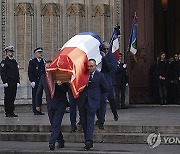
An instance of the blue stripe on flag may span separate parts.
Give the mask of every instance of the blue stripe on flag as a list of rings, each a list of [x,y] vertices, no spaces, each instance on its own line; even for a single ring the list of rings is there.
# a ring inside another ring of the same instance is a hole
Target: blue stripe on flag
[[[131,33],[129,41],[129,47],[130,51],[134,54],[136,54],[137,50],[137,29],[136,25],[137,21],[136,16],[134,16],[132,26]]]
[[[102,41],[99,35],[96,34],[91,32],[83,32],[78,34],[79,35],[90,35],[99,41],[100,43],[99,49],[101,50],[102,46]]]

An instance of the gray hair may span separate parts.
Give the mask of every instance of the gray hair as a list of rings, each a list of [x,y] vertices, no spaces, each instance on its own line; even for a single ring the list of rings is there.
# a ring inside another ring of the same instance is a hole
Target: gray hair
[[[109,48],[110,46],[111,45],[107,42],[103,42],[102,45],[103,48]]]

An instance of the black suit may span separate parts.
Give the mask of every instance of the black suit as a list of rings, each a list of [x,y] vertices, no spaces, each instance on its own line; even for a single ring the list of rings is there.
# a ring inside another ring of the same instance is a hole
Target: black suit
[[[17,87],[17,83],[21,83],[20,82],[19,70],[18,65],[15,59],[11,59],[7,56],[3,61],[2,59],[1,66],[1,77],[2,81],[5,85],[6,82],[8,85],[8,87],[4,87],[4,100],[5,114],[8,115],[12,115],[14,112],[14,102],[16,97]]]
[[[45,60],[43,59],[42,58],[39,62],[37,58],[33,58],[35,59],[31,59],[29,62],[28,71],[28,75],[30,82],[35,82],[35,86],[36,87],[32,88],[32,108],[34,113],[36,113],[36,107],[35,100],[37,89],[41,75],[45,74]],[[41,99],[38,100],[41,101],[37,103],[41,103],[42,106],[42,99],[43,91],[41,91]]]
[[[127,70],[126,64],[118,62],[117,69],[115,76],[116,83],[115,86],[115,90],[116,102],[117,108],[120,108],[120,104],[121,104],[121,108],[124,108],[125,106],[125,96],[126,84],[128,83],[128,79]],[[120,96],[121,93],[121,98]]]
[[[170,66],[170,71],[169,76],[171,83],[171,88],[172,100],[170,101],[174,101],[172,102],[180,104],[180,79],[179,81],[180,75],[180,60],[178,61],[173,61]]]
[[[102,94],[108,92],[108,84],[103,74],[103,73],[95,71],[95,72],[91,81],[92,82],[89,82],[87,87],[85,88],[83,92],[81,92],[77,100],[78,101],[77,106],[78,104],[80,114],[80,118],[83,129],[85,139],[85,143],[93,144],[93,138],[94,124],[95,114],[98,108],[100,108],[100,99]]]
[[[41,91],[44,89],[46,95],[47,107],[49,119],[52,127],[53,128],[50,139],[49,144],[55,144],[56,140],[57,141],[61,144],[64,144],[63,136],[60,130],[61,124],[63,117],[66,108],[68,103],[66,95],[66,91],[67,93],[69,89],[69,86],[65,83],[64,83],[60,86],[56,84],[55,86],[55,90],[54,97],[51,99],[46,78],[46,74],[42,75],[40,79],[39,84],[36,95],[36,106],[39,107],[41,106],[40,99],[41,101]]]

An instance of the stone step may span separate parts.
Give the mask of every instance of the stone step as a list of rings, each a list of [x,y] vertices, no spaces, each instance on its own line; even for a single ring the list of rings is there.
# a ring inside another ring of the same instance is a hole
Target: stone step
[[[147,153],[151,153],[154,151],[147,146],[149,145],[143,144],[119,144],[99,143],[95,143],[93,148],[92,149],[88,151],[84,151],[84,143],[70,143],[66,142],[65,144],[65,148],[61,149],[54,148],[56,149],[53,151],[49,151],[48,144],[48,142],[23,142],[15,141],[17,142],[5,141],[0,141],[0,154],[53,154],[61,154],[59,153],[66,154],[141,154],[146,152]],[[176,145],[171,145],[173,146],[169,147],[166,145],[161,145],[160,147],[159,145],[158,151],[166,150],[166,154],[168,152],[172,153],[172,149],[174,149]],[[155,151],[157,152],[157,148]]]
[[[147,140],[147,135],[145,134],[139,133],[135,134],[119,133],[94,133],[94,141],[97,143],[137,143],[145,143],[146,138]],[[50,133],[44,132],[36,132],[31,133],[27,132],[1,132],[0,136],[0,140],[3,141],[18,141],[43,142],[48,142],[50,137]],[[70,142],[80,142],[80,143],[84,141],[83,133],[63,133],[65,141]]]
[[[97,133],[152,133],[157,132],[165,134],[180,134],[180,125],[176,126],[148,126],[124,125],[104,125],[104,130],[100,130],[95,124],[95,128],[94,132]],[[0,132],[50,132],[51,130],[51,126],[49,125],[0,125]],[[61,127],[62,132],[66,132],[66,133],[70,132],[71,127],[68,125],[62,125],[62,129]],[[77,132],[81,132],[82,130],[81,126],[78,126],[78,128]]]
[[[144,133],[94,133],[94,142],[99,143],[109,143],[128,144],[142,144],[147,143],[147,139],[149,135],[149,132],[148,134]],[[46,132],[1,132],[0,135],[0,140],[3,141],[11,141],[38,142],[48,142],[50,137],[50,133]],[[78,143],[82,143],[84,140],[83,133],[75,132],[77,133],[63,133],[65,141],[67,142]],[[180,134],[161,134],[161,142],[162,144],[166,142],[167,145],[168,141],[170,144],[180,144]]]
[[[118,152],[102,151],[104,150],[100,151],[95,151],[97,150],[93,151],[94,150],[88,151],[84,151],[84,149],[80,150],[72,151],[74,150],[61,150],[55,151],[51,152],[53,151],[36,150],[22,150],[14,149],[12,150],[0,150],[0,154],[53,154],[51,153],[56,154],[61,154],[59,153],[64,154],[131,154],[131,152],[127,153],[126,151]]]

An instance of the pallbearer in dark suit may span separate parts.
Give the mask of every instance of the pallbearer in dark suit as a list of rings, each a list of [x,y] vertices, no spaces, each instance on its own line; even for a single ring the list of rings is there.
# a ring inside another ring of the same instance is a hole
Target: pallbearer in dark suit
[[[114,76],[116,69],[116,61],[114,56],[112,52],[110,50],[109,52],[110,46],[108,42],[103,42],[102,51],[102,57],[103,55],[102,62],[102,67],[101,72],[104,74],[105,78],[108,83],[109,89],[108,93],[102,94],[101,99],[100,109],[98,110],[97,115],[98,121],[96,121],[96,124],[98,124],[99,129],[104,129],[105,116],[106,112],[106,108],[107,100],[109,101],[110,107],[114,117],[115,122],[116,121],[118,120],[118,116],[115,99],[114,92],[113,76]]]
[[[82,124],[84,134],[85,142],[85,149],[88,150],[93,147],[93,139],[94,123],[95,115],[97,110],[100,106],[100,100],[102,93],[107,93],[108,91],[108,84],[103,74],[103,73],[95,71],[96,67],[96,62],[94,59],[90,59],[88,63],[89,77],[89,81],[87,87],[83,90],[85,91],[81,92],[78,98],[78,102],[77,104],[79,108],[81,124]]]
[[[126,106],[125,105],[125,94],[126,86],[128,86],[128,81],[127,66],[126,64],[122,62],[122,53],[119,54],[119,59],[117,63],[117,70],[115,76],[116,83],[115,86],[115,91],[116,101],[117,109],[121,109],[119,108],[124,109],[128,107]]]
[[[42,111],[38,112],[36,111],[36,107],[35,100],[37,89],[41,75],[45,74],[45,59],[42,58],[42,54],[43,50],[41,47],[39,47],[34,50],[34,52],[35,58],[34,58],[29,61],[28,72],[29,81],[31,82],[32,92],[32,108],[35,116],[36,115],[44,115],[44,113],[40,112]],[[41,99],[38,100],[41,101],[37,103],[41,103],[42,106],[42,99],[43,91],[41,91]]]
[[[41,106],[41,104],[39,100],[41,99],[41,91],[44,89],[46,95],[47,107],[49,119],[52,127],[52,131],[49,143],[49,148],[50,150],[54,150],[56,141],[58,142],[58,144],[57,148],[63,148],[64,146],[64,141],[63,136],[60,130],[63,117],[66,108],[68,103],[66,95],[69,89],[69,87],[67,83],[62,83],[61,81],[57,81],[57,83],[55,86],[55,91],[54,96],[51,100],[50,93],[50,92],[48,88],[48,82],[47,84],[46,74],[45,74],[43,75],[42,75],[40,80],[36,95],[36,110],[40,112]],[[49,66],[50,62],[47,62],[46,64],[46,68]]]

